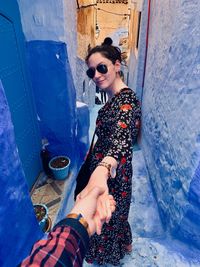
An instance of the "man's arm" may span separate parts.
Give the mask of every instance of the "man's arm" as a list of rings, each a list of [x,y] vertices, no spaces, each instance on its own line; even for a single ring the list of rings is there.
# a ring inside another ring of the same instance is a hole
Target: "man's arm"
[[[89,240],[89,236],[87,231],[81,223],[75,219],[70,219],[66,218],[59,223],[49,234],[47,240],[39,240],[34,246],[32,250],[31,255],[24,260],[20,266],[24,267],[27,266],[33,266],[47,266],[51,267],[56,266],[81,266],[86,252],[88,247]]]
[[[73,266],[77,267],[82,266],[83,259],[86,253],[88,247],[89,241],[89,235],[96,233],[97,226],[95,221],[96,213],[97,200],[100,195],[104,192],[103,189],[97,187],[92,190],[82,199],[78,200],[68,216],[57,224],[49,234],[47,240],[40,240],[37,242],[35,244],[30,255],[21,263],[20,267],[31,266],[46,266],[51,267],[56,266]],[[115,210],[115,206],[116,204],[112,196],[108,196],[107,204],[112,212]],[[106,219],[106,215],[105,218],[101,220],[101,225],[98,224],[98,228],[102,226]]]

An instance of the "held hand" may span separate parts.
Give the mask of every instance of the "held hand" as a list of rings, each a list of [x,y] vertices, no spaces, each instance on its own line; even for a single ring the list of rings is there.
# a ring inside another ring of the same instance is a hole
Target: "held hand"
[[[108,188],[107,184],[108,174],[107,169],[106,169],[103,167],[99,166],[94,170],[86,187],[78,194],[77,199],[83,198],[90,190],[96,186],[104,189],[105,190],[103,191],[108,193]]]
[[[97,201],[100,196],[104,191],[104,189],[98,187],[94,187],[90,192],[82,198],[77,199],[77,200],[74,207],[71,211],[71,213],[77,213],[77,214],[81,213],[89,225],[89,231],[91,235],[95,233],[96,231],[100,232],[103,224],[107,219],[107,218],[106,214],[101,213],[101,218],[96,211],[97,205]],[[112,213],[115,209],[116,202],[114,200],[112,196],[108,196],[110,197],[106,199],[106,204],[105,204]]]
[[[102,226],[104,222],[108,223],[110,220],[113,212],[115,211],[116,203],[112,195],[107,195],[109,194],[105,193],[101,195],[100,195],[97,202],[97,210],[94,219],[95,219],[96,227],[96,232],[99,236],[101,233]]]
[[[94,170],[86,187],[81,192],[77,197],[77,201],[85,197],[94,187],[98,187],[102,188],[103,191],[101,196],[99,196],[97,204],[97,211],[95,214],[94,218],[96,226],[96,230],[97,234],[100,234],[103,223],[106,222],[108,223],[111,217],[112,213],[113,211],[114,213],[115,207],[113,210],[113,205],[114,204],[110,205],[111,201],[114,201],[113,197],[109,195],[107,182],[109,174],[107,168],[106,168],[102,166],[97,166],[95,170]],[[117,203],[115,203],[114,208],[116,204]]]

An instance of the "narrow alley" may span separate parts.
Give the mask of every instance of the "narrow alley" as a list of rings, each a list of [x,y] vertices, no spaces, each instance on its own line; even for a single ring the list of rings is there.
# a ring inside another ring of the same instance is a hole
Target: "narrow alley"
[[[125,176],[125,166],[116,186],[121,191],[118,206],[123,205],[120,216],[112,215],[119,219],[124,233],[115,232],[119,244],[109,237],[114,227],[108,228],[110,232],[103,237],[109,240],[112,253],[106,253],[110,257],[125,255],[118,266],[133,267],[200,267],[200,101],[200,19],[200,1],[172,0],[78,0],[74,1],[56,0],[8,0],[0,2],[0,184],[1,188],[0,205],[0,267],[16,267],[31,253],[34,244],[39,240],[45,241],[55,225],[68,215],[74,206],[74,191],[78,172],[87,155],[95,128],[104,124],[96,123],[98,111],[115,96],[119,95],[124,89],[128,91],[124,104],[116,105],[124,117],[133,109],[139,113],[141,104],[141,119],[134,117],[129,123],[136,136],[140,129],[139,138],[133,148],[132,171],[132,196],[130,185],[123,189],[124,183],[131,184],[131,160],[129,160],[130,171]],[[124,129],[120,143],[118,135],[110,146],[119,145],[119,161],[113,156],[106,152],[104,156],[112,158],[106,167],[111,176],[111,167],[116,172],[128,161],[123,150],[129,151],[128,155],[132,154],[133,133],[125,135],[126,123],[122,120],[117,121],[116,125]],[[95,46],[111,47],[115,50],[95,52],[96,58],[86,58]],[[109,106],[106,111],[113,112],[102,128],[112,132],[114,112]],[[89,264],[84,260],[83,267],[103,266],[96,263]],[[104,250],[104,246],[95,246],[99,254]],[[100,149],[93,158],[100,154],[99,161],[104,154]],[[132,250],[128,248],[131,242],[131,232],[133,237]],[[89,241],[86,222],[84,230]],[[105,132],[102,147],[107,144],[104,140],[107,136]],[[110,44],[104,44],[106,37]],[[131,198],[131,202],[129,216],[128,209]],[[97,73],[103,79],[96,78]],[[129,105],[131,98],[135,100]],[[77,213],[79,219],[83,216]],[[98,240],[98,245],[104,239]],[[45,267],[50,265],[38,264]]]

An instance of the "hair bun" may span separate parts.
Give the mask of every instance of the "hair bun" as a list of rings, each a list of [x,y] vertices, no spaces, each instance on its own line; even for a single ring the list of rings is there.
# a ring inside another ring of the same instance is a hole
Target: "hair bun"
[[[110,37],[106,37],[103,42],[102,45],[106,45],[111,46],[113,42],[113,41]]]

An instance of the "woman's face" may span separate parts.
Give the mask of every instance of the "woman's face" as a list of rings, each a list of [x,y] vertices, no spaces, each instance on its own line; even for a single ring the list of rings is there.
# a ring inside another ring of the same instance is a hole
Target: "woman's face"
[[[93,80],[98,87],[102,89],[113,89],[113,88],[115,85],[115,81],[118,73],[120,69],[120,64],[117,60],[115,64],[114,64],[108,59],[101,55],[102,54],[98,52],[91,55],[88,61],[88,68],[94,68],[95,70]],[[106,73],[102,73],[97,70],[96,68],[102,64],[106,65],[108,71]]]

